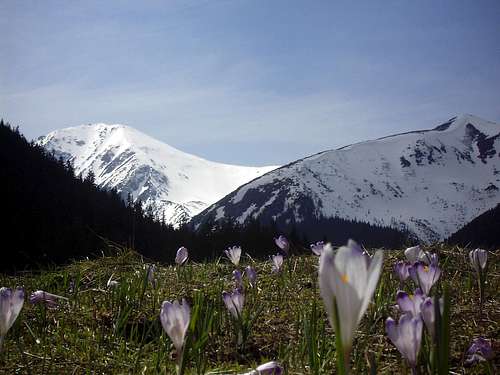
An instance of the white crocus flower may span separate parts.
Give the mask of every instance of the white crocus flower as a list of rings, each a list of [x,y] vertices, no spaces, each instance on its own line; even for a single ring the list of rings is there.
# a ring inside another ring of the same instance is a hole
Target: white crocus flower
[[[480,272],[486,268],[487,260],[487,251],[482,249],[476,249],[469,252],[469,256],[471,264],[477,272]]]
[[[277,254],[272,257],[272,264],[273,262],[272,271],[273,273],[277,273],[281,271],[283,263],[284,258],[283,257],[281,254]]]
[[[320,258],[319,275],[319,282],[320,290],[332,327],[335,327],[334,320],[334,299],[337,305],[338,315],[338,321],[341,331],[341,338],[345,354],[350,352],[355,331],[368,306],[376,287],[380,275],[383,257],[382,251],[377,251],[369,263],[367,262],[364,254],[354,242],[350,242],[348,246],[340,247],[335,254],[330,244],[326,245]]]
[[[259,366],[254,370],[250,372],[242,374],[240,375],[280,375],[284,372],[282,367],[279,363],[275,361],[271,361],[266,363]]]
[[[188,249],[185,247],[183,246],[178,249],[176,254],[175,261],[177,265],[183,265],[187,262],[189,255]]]
[[[178,353],[182,351],[185,337],[190,321],[190,308],[186,301],[183,299],[181,304],[177,300],[173,302],[165,301],[163,302],[160,313],[160,320],[165,331],[172,341]]]
[[[232,263],[236,266],[240,265],[239,264],[240,259],[242,250],[241,247],[237,246],[232,246],[234,247],[229,247],[225,252],[226,255]]]
[[[222,294],[223,300],[228,310],[232,316],[236,319],[240,319],[242,314],[245,298],[244,294],[240,290],[236,289],[230,293],[224,291]]]
[[[12,326],[17,318],[23,306],[24,302],[24,289],[18,288],[14,291],[10,288],[2,287],[0,290],[0,350],[1,352],[4,337]]]
[[[404,254],[408,261],[413,264],[414,263],[419,260],[420,257],[422,253],[420,246],[416,246],[408,248],[404,251]]]
[[[404,252],[404,254],[407,259],[409,263],[413,264],[418,261],[422,262],[428,265],[433,264],[438,265],[438,259],[437,254],[432,254],[423,250],[418,245],[413,247],[407,248]]]

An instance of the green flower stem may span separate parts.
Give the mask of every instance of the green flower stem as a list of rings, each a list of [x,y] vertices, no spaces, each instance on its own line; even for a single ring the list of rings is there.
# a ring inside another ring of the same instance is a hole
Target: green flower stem
[[[449,286],[445,283],[443,286],[443,297],[444,303],[442,316],[440,313],[439,301],[436,296],[434,301],[435,305],[435,312],[437,324],[436,327],[437,335],[437,359],[438,365],[437,369],[439,375],[447,375],[449,372],[449,354],[450,332],[450,303]]]
[[[480,269],[478,272],[478,283],[480,295],[480,303],[479,305],[480,311],[481,316],[483,311],[484,297],[484,288],[486,276],[485,278],[485,272],[482,272]]]
[[[177,375],[183,375],[185,371],[185,362],[184,353],[185,351],[183,347],[180,352],[179,354],[178,352],[179,363],[177,367]]]
[[[341,333],[341,327],[336,300],[334,297],[333,304],[333,318],[334,322],[335,336],[337,356],[338,357],[336,365],[337,367],[337,371],[339,375],[345,375],[349,374],[349,348],[343,348],[342,338]]]

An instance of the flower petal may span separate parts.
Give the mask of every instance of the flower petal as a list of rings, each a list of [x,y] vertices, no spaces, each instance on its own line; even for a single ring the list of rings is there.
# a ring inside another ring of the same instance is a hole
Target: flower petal
[[[383,252],[379,249],[374,255],[371,260],[370,265],[367,272],[368,273],[365,287],[364,287],[362,303],[358,318],[358,322],[360,321],[362,316],[363,316],[374,293],[380,276],[383,262]]]

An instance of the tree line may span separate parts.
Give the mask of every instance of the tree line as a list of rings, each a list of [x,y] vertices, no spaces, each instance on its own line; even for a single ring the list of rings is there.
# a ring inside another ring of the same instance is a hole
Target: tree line
[[[17,128],[0,120],[0,192],[3,202],[1,231],[2,241],[2,258],[0,270],[19,270],[69,262],[73,259],[79,259],[107,254],[117,247],[133,248],[146,257],[154,260],[168,263],[173,261],[177,248],[185,245],[190,251],[190,258],[196,261],[205,260],[220,256],[225,248],[232,245],[241,245],[244,251],[257,258],[266,257],[278,251],[272,239],[282,233],[288,236],[296,252],[308,251],[309,241],[330,240],[336,244],[345,243],[348,238],[354,238],[368,246],[398,247],[406,242],[408,237],[406,233],[389,228],[335,218],[310,221],[306,226],[294,222],[279,226],[275,223],[263,225],[254,220],[240,226],[230,219],[218,223],[208,222],[196,230],[187,224],[176,229],[155,217],[139,201],[135,202],[114,190],[104,190],[95,185],[92,172],[85,177],[77,176],[70,162],[65,162],[24,137]]]

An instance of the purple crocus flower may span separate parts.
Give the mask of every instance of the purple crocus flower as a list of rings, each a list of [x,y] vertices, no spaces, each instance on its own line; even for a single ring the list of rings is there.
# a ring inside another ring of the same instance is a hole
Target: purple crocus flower
[[[290,246],[289,242],[285,236],[281,235],[279,237],[274,239],[275,240],[275,244],[286,254],[288,254]]]
[[[398,291],[397,293],[396,300],[400,310],[404,313],[410,313],[414,316],[418,316],[421,311],[421,305],[424,300],[426,296],[423,293],[421,289],[417,288],[413,295],[409,295],[409,294],[403,291]]]
[[[245,300],[243,292],[237,289],[235,289],[232,293],[226,292],[222,293],[223,300],[228,310],[232,316],[236,319],[240,318],[243,310],[244,300]]]
[[[394,273],[398,278],[400,281],[401,286],[408,278],[409,274],[408,270],[411,265],[409,263],[402,261],[398,261],[394,266]]]
[[[410,276],[414,281],[421,289],[424,294],[428,295],[432,287],[439,279],[441,272],[439,266],[434,264],[428,265],[422,262],[417,262],[409,268],[409,272]]]
[[[467,352],[467,356],[466,360],[464,364],[469,367],[479,362],[484,361],[488,361],[494,358],[494,354],[493,350],[489,341],[481,337],[474,339],[472,344]]]
[[[173,302],[167,301],[163,301],[160,313],[160,318],[163,328],[172,341],[178,353],[181,353],[184,343],[185,336],[190,323],[190,308],[186,301],[183,299],[181,304],[177,300]]]
[[[259,366],[254,370],[250,372],[242,374],[240,375],[282,375],[283,373],[283,369],[280,364],[275,361],[271,361],[266,363]]]
[[[61,296],[43,291],[39,290],[32,293],[29,298],[29,302],[32,304],[44,304],[48,307],[52,308],[57,307],[59,298],[60,299],[65,300],[69,300],[65,297]]]
[[[245,273],[249,281],[250,286],[254,287],[256,284],[257,274],[254,268],[250,266],[247,266],[245,269]]]
[[[234,270],[232,273],[233,279],[235,282],[236,289],[237,288],[241,288],[243,284],[243,279],[241,271],[237,270]]]
[[[480,272],[485,270],[487,262],[487,251],[482,249],[476,249],[469,252],[469,256],[471,264],[476,271],[476,272],[480,273]]]
[[[390,316],[386,321],[386,332],[389,338],[409,364],[413,369],[416,367],[418,355],[420,349],[422,336],[423,324],[422,320],[420,316],[415,317],[410,314],[405,314],[400,317],[398,325]]]
[[[186,247],[182,246],[177,251],[175,259],[176,264],[180,266],[185,264],[187,262],[188,258],[188,250]]]
[[[0,351],[1,351],[4,338],[7,333],[14,323],[18,316],[23,306],[24,302],[24,289],[19,287],[14,291],[10,288],[2,287],[0,290]]]
[[[240,265],[239,264],[240,259],[242,250],[241,247],[237,246],[232,246],[234,247],[229,247],[225,252],[226,255],[232,263],[236,266]]]
[[[420,308],[421,310],[422,318],[429,333],[431,337],[435,338],[435,308],[434,299],[430,297],[426,297]],[[440,297],[439,302],[440,314],[443,315],[444,304],[444,300]]]
[[[274,255],[272,258],[273,265],[272,270],[273,273],[277,273],[280,272],[283,264],[283,256],[280,254],[276,254],[278,255]]]
[[[320,257],[322,253],[325,245],[323,241],[319,241],[314,244],[310,244],[311,251],[316,255]]]

